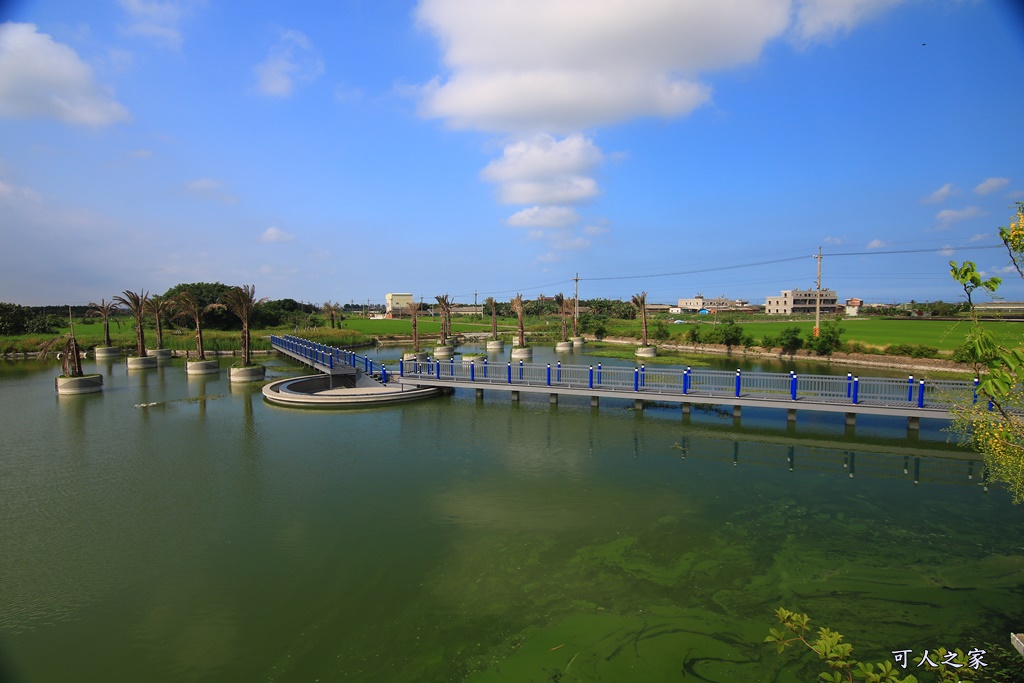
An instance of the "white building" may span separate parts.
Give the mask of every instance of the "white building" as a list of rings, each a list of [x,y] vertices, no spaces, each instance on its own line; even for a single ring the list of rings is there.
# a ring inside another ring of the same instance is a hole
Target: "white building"
[[[783,290],[778,297],[766,297],[765,313],[772,315],[791,315],[814,314],[818,306],[817,301],[820,295],[820,310],[824,313],[835,313],[837,302],[837,296],[835,290],[823,289],[819,290],[811,289],[803,290],[795,289],[793,290]]]
[[[390,318],[399,317],[405,314],[407,306],[413,303],[414,299],[412,293],[387,293],[385,297],[385,317]]]
[[[697,312],[701,310],[715,311],[713,310],[723,311],[744,309],[748,307],[749,302],[741,300],[735,300],[729,299],[723,296],[710,298],[705,298],[700,292],[694,298],[678,300],[678,308],[684,311]]]

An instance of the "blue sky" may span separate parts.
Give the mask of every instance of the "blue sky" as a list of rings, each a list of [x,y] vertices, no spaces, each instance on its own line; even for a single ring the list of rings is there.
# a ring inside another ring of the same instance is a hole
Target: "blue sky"
[[[1005,276],[1004,298],[1024,301],[1024,286],[994,244],[1024,193],[1024,18],[1011,0],[345,0],[293,3],[242,3],[211,0],[16,0],[0,6],[0,300],[32,305],[89,302],[129,289],[161,292],[180,282],[255,283],[257,295],[306,301],[383,302],[385,292],[411,292],[427,300],[447,292],[458,301],[571,292],[578,272],[581,297],[624,297],[646,290],[650,301],[667,303],[699,293],[759,301],[784,289],[814,286],[817,247],[823,249],[823,286],[872,302],[959,298],[946,262],[973,259],[987,274]]]

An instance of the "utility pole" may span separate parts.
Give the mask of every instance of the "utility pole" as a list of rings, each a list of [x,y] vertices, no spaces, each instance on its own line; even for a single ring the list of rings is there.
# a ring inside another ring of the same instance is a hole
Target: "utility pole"
[[[817,273],[816,296],[816,301],[815,324],[813,334],[814,337],[818,337],[820,333],[821,296],[821,274],[822,256],[821,247],[819,246],[818,254],[814,257],[817,261]]]
[[[574,281],[575,285],[574,304],[574,330],[577,330],[578,325],[579,307],[578,283],[580,278],[577,271]]]

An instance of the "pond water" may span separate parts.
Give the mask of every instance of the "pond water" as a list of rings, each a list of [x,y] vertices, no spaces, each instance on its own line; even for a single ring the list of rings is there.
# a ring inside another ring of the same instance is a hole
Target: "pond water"
[[[655,405],[640,413],[628,402],[563,399],[554,407],[543,396],[511,403],[507,394],[461,392],[428,401],[371,410],[327,411],[284,409],[265,404],[257,386],[230,385],[225,375],[188,378],[179,359],[150,371],[127,373],[121,364],[105,365],[103,394],[56,397],[54,365],[22,360],[0,365],[3,447],[0,457],[0,681],[71,681],[810,681],[822,669],[804,656],[776,653],[762,642],[779,606],[801,611],[847,635],[864,658],[883,659],[894,649],[974,648],[1024,627],[1024,513],[998,488],[984,492],[980,467],[932,420],[908,438],[904,421],[862,418],[851,435],[840,416],[801,415],[794,429],[782,411],[745,410],[741,428],[718,413],[696,411],[685,421],[678,408]],[[271,377],[303,372],[285,360],[271,360]]]

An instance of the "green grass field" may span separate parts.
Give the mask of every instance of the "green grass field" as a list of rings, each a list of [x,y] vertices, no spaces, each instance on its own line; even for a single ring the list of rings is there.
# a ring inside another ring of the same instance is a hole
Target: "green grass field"
[[[970,322],[899,319],[858,318],[839,321],[844,330],[842,340],[880,349],[893,344],[923,345],[936,348],[947,355],[962,344]],[[373,338],[404,337],[411,335],[410,319],[377,320],[352,317],[344,320],[339,331],[322,326],[316,330],[299,328],[299,335],[337,346],[356,346],[371,343]],[[778,336],[784,328],[795,326],[807,337],[813,328],[813,321],[766,321],[737,318],[735,322],[758,341],[766,335]],[[1024,346],[1024,322],[991,321],[984,324],[1004,345],[1017,347]],[[0,352],[8,353],[33,352],[42,343],[56,335],[36,335],[0,336]],[[526,327],[533,340],[553,340],[560,337],[561,321],[557,316],[527,318]],[[205,348],[212,351],[238,349],[239,332],[204,330]],[[178,350],[194,350],[194,337],[191,329],[172,327],[164,329],[164,347]],[[76,335],[82,347],[89,348],[102,344],[102,326],[98,321],[91,324],[75,324]],[[641,323],[637,320],[605,320],[606,335],[639,338]],[[481,319],[457,317],[452,321],[454,333],[490,332],[490,318],[485,316]],[[688,330],[697,324],[702,330],[712,327],[712,320],[701,319],[684,324],[666,324],[670,342],[682,342]],[[136,344],[132,323],[126,322],[120,326],[112,325],[111,335],[114,345],[130,348]],[[253,330],[253,349],[270,348],[263,336],[271,334],[291,334],[295,328],[285,326],[277,328]],[[436,317],[422,316],[418,319],[419,334],[425,338],[439,335],[440,322]],[[507,339],[516,333],[517,325],[515,318],[503,318],[499,321],[499,334]],[[155,348],[155,331],[147,326],[146,335],[147,347]],[[649,319],[649,335],[653,340],[656,321]]]

